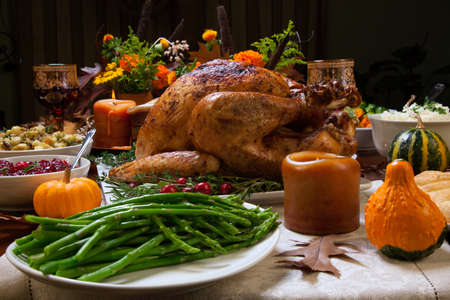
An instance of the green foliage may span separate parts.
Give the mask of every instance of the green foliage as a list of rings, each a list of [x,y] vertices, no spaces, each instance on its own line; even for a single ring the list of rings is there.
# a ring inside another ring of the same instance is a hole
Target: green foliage
[[[272,55],[276,50],[278,46],[284,38],[288,37],[291,39],[296,39],[295,26],[292,20],[290,20],[286,29],[281,33],[272,35],[271,37],[266,37],[262,38],[258,41],[251,44],[253,46],[257,48],[259,52],[263,55],[263,60],[267,63]],[[280,60],[274,69],[277,71],[292,64],[304,64],[307,62],[303,61],[304,56],[299,48],[299,43],[289,40],[284,50]]]
[[[360,105],[360,107],[364,112],[366,114],[370,114],[381,113],[387,110],[387,108],[370,103],[368,103],[364,101],[362,101]]]
[[[97,164],[103,164],[112,167],[116,167],[127,162],[129,162],[135,160],[135,148],[136,144],[134,143],[129,151],[122,152],[118,154],[113,154],[109,152],[105,151],[100,154],[99,156],[95,156],[91,155],[87,158],[90,160],[94,163]]]
[[[195,67],[197,62],[197,59],[193,59],[195,60],[191,63],[185,64],[182,60],[179,64],[175,69],[176,74],[177,78],[181,77],[181,76],[191,72]]]

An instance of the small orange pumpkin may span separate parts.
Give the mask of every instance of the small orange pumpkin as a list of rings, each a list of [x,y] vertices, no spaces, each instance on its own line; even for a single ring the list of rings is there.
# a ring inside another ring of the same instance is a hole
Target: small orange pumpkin
[[[76,178],[70,179],[70,169],[68,168],[65,172],[63,180],[54,180],[46,182],[38,186],[34,193],[33,200],[34,209],[39,216],[62,218],[68,217],[76,213],[94,208],[100,205],[102,198],[101,190],[95,181],[85,177]]]
[[[431,200],[429,195],[422,191],[415,183],[412,166],[406,160],[395,160],[386,167],[385,183],[370,197],[365,209],[365,221],[367,236],[371,243],[377,247],[384,255],[394,258],[405,260],[415,260],[431,254],[436,249],[442,245],[446,231],[446,219],[435,203]]]

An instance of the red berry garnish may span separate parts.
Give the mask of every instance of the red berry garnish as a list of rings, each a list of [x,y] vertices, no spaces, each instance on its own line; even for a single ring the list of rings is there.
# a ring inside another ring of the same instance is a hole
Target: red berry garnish
[[[171,193],[178,192],[177,188],[175,186],[171,185],[166,185],[161,188],[160,193]]]
[[[194,192],[196,192],[206,194],[210,194],[211,192],[211,186],[206,182],[201,182],[197,184],[196,185],[194,188]]]
[[[132,182],[131,181],[128,185],[132,188],[135,188],[137,186],[136,183]]]
[[[230,183],[223,183],[220,187],[220,193],[223,194],[230,194],[232,191],[232,187]]]
[[[184,187],[182,190],[182,192],[190,192],[190,193],[195,191],[191,188],[189,187]]]
[[[187,178],[181,177],[177,179],[176,183],[179,184],[186,184],[187,180],[185,179]]]

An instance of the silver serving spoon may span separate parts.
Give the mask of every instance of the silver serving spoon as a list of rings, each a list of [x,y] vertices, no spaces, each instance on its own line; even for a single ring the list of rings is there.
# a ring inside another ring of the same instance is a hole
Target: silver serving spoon
[[[89,143],[95,134],[96,133],[96,129],[94,128],[90,130],[89,130],[85,137],[83,141],[80,149],[72,165],[71,170],[75,168],[76,168],[80,159],[82,155],[85,151],[89,144]]]

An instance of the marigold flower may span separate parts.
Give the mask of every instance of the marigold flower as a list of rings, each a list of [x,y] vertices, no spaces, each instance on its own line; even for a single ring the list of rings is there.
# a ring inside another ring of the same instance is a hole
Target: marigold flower
[[[98,85],[106,83],[114,79],[123,75],[123,69],[119,68],[118,68],[114,70],[112,69],[108,70],[96,76],[93,82],[96,85]],[[111,65],[110,63],[108,66]]]
[[[126,71],[130,73],[131,69],[136,68],[140,60],[141,60],[137,54],[132,55],[124,54],[120,60],[119,63],[121,68]]]
[[[211,30],[212,29],[206,29],[202,35],[203,40],[206,40],[204,41],[209,42],[215,39],[216,39],[217,35],[217,31]]]
[[[105,34],[103,38],[103,43],[107,43],[113,39],[114,39],[114,36],[110,34]]]
[[[191,71],[195,70],[197,67],[201,65],[201,62],[198,61],[196,62],[194,67]]]
[[[256,66],[263,67],[265,64],[265,62],[262,57],[264,57],[259,52],[251,50],[247,50],[234,54],[233,59],[234,61],[238,61],[247,62]]]
[[[164,49],[168,48],[170,44],[169,41],[163,38],[161,39],[160,39],[159,43],[160,43],[163,49]]]
[[[167,78],[169,86],[170,85],[177,79],[176,73],[175,71],[171,71],[168,75]]]
[[[159,90],[167,86],[168,86],[168,76],[170,72],[167,68],[166,66],[160,64],[160,65],[157,66],[158,72],[154,75],[159,79],[151,81],[154,88]]]

